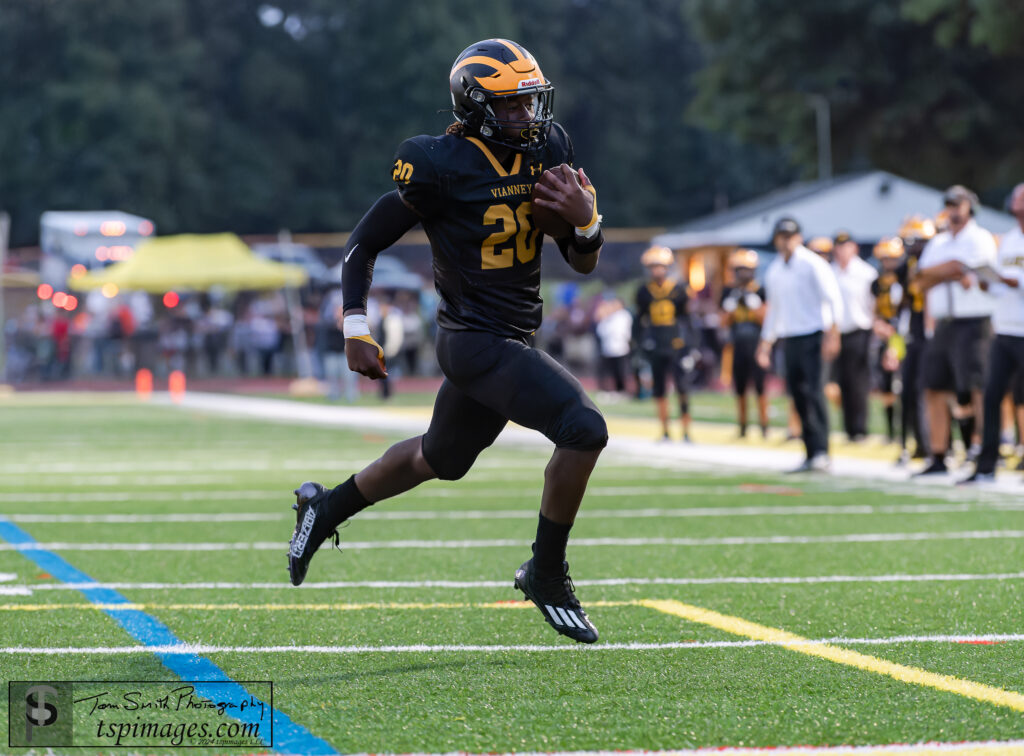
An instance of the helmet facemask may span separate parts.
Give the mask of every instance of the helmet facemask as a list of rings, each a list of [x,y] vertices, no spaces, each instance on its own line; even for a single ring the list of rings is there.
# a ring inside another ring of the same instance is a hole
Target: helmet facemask
[[[472,87],[467,90],[467,96],[461,104],[452,95],[455,117],[472,132],[489,142],[521,152],[539,149],[545,145],[553,118],[554,88],[549,83],[507,94],[496,95],[481,87]],[[507,120],[500,118],[494,105],[499,101],[530,94],[533,100],[531,120]],[[468,100],[470,108],[458,108]]]

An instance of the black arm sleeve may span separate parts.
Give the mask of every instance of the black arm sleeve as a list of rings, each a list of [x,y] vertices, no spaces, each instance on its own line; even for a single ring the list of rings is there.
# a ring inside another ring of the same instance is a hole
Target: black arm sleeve
[[[382,196],[364,216],[350,236],[346,246],[342,275],[343,309],[365,308],[376,258],[379,253],[399,240],[401,236],[419,222],[419,216],[405,204],[396,190]]]

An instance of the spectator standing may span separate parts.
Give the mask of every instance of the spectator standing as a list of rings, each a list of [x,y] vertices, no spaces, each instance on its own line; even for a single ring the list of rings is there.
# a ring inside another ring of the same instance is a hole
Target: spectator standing
[[[842,318],[844,304],[831,266],[803,245],[800,226],[794,218],[783,217],[775,224],[772,241],[779,254],[766,271],[767,312],[757,353],[757,361],[763,369],[769,369],[772,344],[778,339],[784,340],[787,389],[792,397],[801,421],[806,460],[792,472],[826,471],[830,467],[827,410],[822,384],[824,360],[835,356],[839,349],[839,333],[836,325]]]
[[[973,474],[962,482],[971,483],[993,479],[998,458],[1001,426],[1000,419],[1000,407],[1015,375],[1024,375],[1024,291],[1021,287],[1024,277],[1024,182],[1015,188],[1011,196],[1011,211],[1018,220],[1019,226],[1006,233],[1001,240],[995,272],[998,278],[993,280],[985,270],[978,273],[982,286],[990,287],[996,299],[992,320],[995,337],[991,345],[986,386],[984,392],[983,441]]]
[[[871,386],[871,371],[869,355],[875,307],[872,287],[878,276],[876,269],[859,256],[859,246],[848,234],[838,235],[833,251],[832,270],[838,284],[843,301],[842,314],[838,322],[840,337],[840,349],[836,362],[836,377],[840,392],[844,427],[848,438],[852,443],[865,440],[867,432],[868,398]]]
[[[985,358],[991,333],[992,298],[980,289],[972,268],[995,265],[997,260],[995,242],[991,234],[980,227],[974,219],[979,203],[977,196],[965,186],[953,185],[944,194],[944,206],[948,213],[948,230],[938,234],[929,242],[922,253],[917,281],[926,294],[928,314],[935,319],[935,330],[924,355],[925,401],[930,431],[932,461],[919,475],[943,474],[947,471],[945,459],[950,440],[949,399],[955,398],[954,414],[958,420],[965,447],[970,448],[975,439],[976,419],[980,414],[981,394],[985,371]]]
[[[633,322],[633,317],[622,301],[612,293],[607,293],[598,306],[595,313],[596,324],[595,329],[598,341],[600,358],[599,367],[599,382],[606,391],[610,379],[611,389],[620,394],[625,393],[625,377],[629,362],[631,350],[630,346]]]

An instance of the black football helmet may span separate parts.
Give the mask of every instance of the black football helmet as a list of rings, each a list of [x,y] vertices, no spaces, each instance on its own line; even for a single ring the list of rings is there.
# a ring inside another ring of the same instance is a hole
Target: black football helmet
[[[450,72],[450,87],[454,116],[472,135],[477,135],[490,142],[522,152],[538,149],[544,145],[553,119],[553,104],[554,88],[544,76],[535,58],[522,46],[512,41],[503,39],[487,39],[469,46],[456,59]],[[533,118],[529,121],[499,120],[492,106],[495,100],[530,94],[533,98]]]

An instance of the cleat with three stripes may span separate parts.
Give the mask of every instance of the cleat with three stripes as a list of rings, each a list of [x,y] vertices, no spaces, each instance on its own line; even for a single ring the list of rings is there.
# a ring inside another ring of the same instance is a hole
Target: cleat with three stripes
[[[537,572],[534,565],[534,559],[529,559],[515,573],[514,587],[523,592],[527,599],[536,605],[547,622],[559,633],[581,643],[592,643],[598,640],[598,631],[582,608],[574,592],[575,588],[569,575],[567,562],[562,562],[562,574],[545,575]]]

